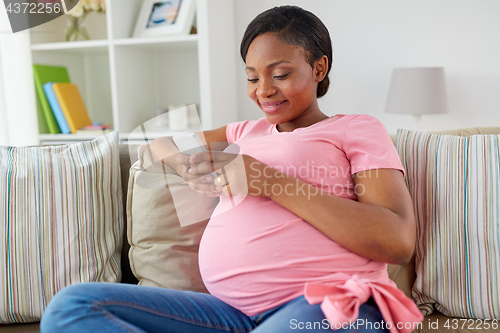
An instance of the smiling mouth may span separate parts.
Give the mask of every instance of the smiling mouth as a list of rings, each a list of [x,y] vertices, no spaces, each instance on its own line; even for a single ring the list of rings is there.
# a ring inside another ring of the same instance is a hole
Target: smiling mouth
[[[270,108],[271,108],[284,104],[286,101],[286,100],[279,103],[271,105],[267,105],[263,107]]]

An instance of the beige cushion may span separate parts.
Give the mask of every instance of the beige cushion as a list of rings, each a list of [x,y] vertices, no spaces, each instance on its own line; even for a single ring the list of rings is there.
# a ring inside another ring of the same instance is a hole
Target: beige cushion
[[[218,202],[218,198],[213,198],[202,196],[190,188],[181,177],[158,161],[151,161],[145,145],[139,149],[139,160],[131,167],[128,191],[127,206],[127,235],[130,245],[129,258],[132,271],[139,281],[139,285],[203,292],[207,292],[200,275],[198,263],[198,251],[200,239],[212,212]]]
[[[388,265],[387,269],[389,277],[395,282],[399,289],[403,291],[407,297],[412,298],[412,287],[416,277],[415,273],[414,260],[411,260],[408,264],[403,266],[399,265],[395,265],[389,264]]]
[[[415,262],[417,277],[413,287],[413,296],[423,313],[427,315],[434,311],[434,306],[445,315],[467,318],[479,318],[500,319],[500,288],[497,278],[500,274],[500,260],[498,231],[500,198],[498,183],[500,172],[498,165],[499,158],[499,135],[473,135],[477,133],[491,133],[496,130],[469,129],[451,132],[451,134],[464,134],[468,138],[448,134],[441,135],[403,130],[398,131],[396,145],[407,173],[407,182],[414,204],[417,223],[417,245]]]

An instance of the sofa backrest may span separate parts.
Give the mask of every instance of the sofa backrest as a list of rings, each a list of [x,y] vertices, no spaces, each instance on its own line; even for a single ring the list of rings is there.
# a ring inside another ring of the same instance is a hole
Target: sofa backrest
[[[131,166],[136,161],[138,160],[138,153],[139,145],[126,145],[122,144],[119,148],[121,175],[123,199],[123,207],[125,216],[127,215],[125,211],[127,196],[129,175]],[[138,281],[133,274],[130,267],[129,257],[128,256],[130,247],[127,236],[127,219],[125,218],[125,225],[123,235],[123,242],[121,262],[122,268],[122,282],[125,283],[137,284]]]
[[[407,296],[411,297],[411,291],[415,278],[415,273],[414,260],[404,266],[394,265],[388,265],[388,272],[389,276]],[[128,186],[129,172],[131,165],[138,160],[138,154],[134,153],[138,151],[139,145],[120,145],[120,161],[123,192],[123,198],[124,202],[123,207],[126,207],[126,198]],[[437,131],[429,132],[435,134],[450,135],[467,136],[479,134],[500,134],[500,127],[476,127],[453,130]],[[130,245],[129,246],[126,232],[127,228],[125,227],[123,236],[124,242],[122,252],[122,282],[127,283],[137,283],[137,280],[131,271],[128,256]],[[394,144],[396,136],[394,133],[391,138]],[[132,154],[129,152],[135,152]]]

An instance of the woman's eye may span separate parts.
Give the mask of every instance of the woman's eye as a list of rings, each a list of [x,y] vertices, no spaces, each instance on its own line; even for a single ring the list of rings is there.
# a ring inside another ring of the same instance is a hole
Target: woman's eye
[[[259,80],[257,79],[247,79],[248,81],[252,83],[255,83]]]
[[[274,76],[275,79],[281,80],[285,78],[287,76],[288,76],[289,73],[286,73],[288,74]]]

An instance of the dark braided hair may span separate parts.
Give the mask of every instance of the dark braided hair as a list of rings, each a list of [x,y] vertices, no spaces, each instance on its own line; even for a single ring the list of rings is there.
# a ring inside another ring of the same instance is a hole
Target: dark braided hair
[[[306,60],[314,69],[314,62],[319,59],[325,54],[328,59],[328,67],[326,77],[318,84],[317,91],[317,98],[322,97],[327,93],[330,83],[328,76],[332,65],[332,49],[330,36],[328,30],[319,18],[312,13],[297,6],[286,5],[272,8],[258,15],[251,21],[247,27],[240,45],[240,53],[244,62],[246,62],[246,56],[250,45],[255,38],[260,35],[269,32],[275,33],[275,36],[281,41],[288,44],[302,47],[306,52]]]

